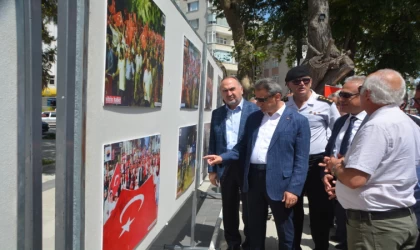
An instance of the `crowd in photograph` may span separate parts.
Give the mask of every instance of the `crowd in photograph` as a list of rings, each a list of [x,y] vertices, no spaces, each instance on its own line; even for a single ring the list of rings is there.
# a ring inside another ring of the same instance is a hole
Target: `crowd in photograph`
[[[156,15],[154,22],[145,22],[137,12],[130,12],[122,5],[120,8],[118,3],[125,1],[118,1],[112,0],[108,7],[106,46],[105,96],[105,104],[116,104],[124,106],[137,106],[152,107],[161,105],[163,83],[164,39],[164,14]],[[119,97],[116,101],[114,97]]]
[[[184,51],[183,68],[182,91],[181,104],[182,102],[182,108],[198,108],[199,90],[201,70],[201,57],[200,53],[194,45],[186,38],[184,38]]]
[[[158,196],[159,186],[160,164],[160,152],[157,150],[152,150],[152,147],[143,146],[142,148],[134,149],[132,154],[127,154],[123,153],[114,160],[104,163],[104,224],[109,217],[112,211],[115,207],[119,196],[123,190],[136,190],[140,188],[145,181],[152,177],[155,186],[156,202],[158,205],[159,194]]]

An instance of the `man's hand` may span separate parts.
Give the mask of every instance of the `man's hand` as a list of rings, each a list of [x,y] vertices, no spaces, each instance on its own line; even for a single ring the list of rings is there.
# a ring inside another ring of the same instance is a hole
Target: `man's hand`
[[[285,202],[285,206],[286,208],[290,208],[294,206],[297,203],[298,197],[292,193],[286,191],[285,190],[284,195],[282,202]]]
[[[208,164],[211,166],[221,164],[223,160],[220,156],[216,155],[206,155],[208,156],[204,156],[203,159],[206,159]]]
[[[211,173],[209,173],[209,179],[212,185],[217,186],[217,173],[213,172]]]
[[[332,186],[331,183],[336,184],[336,182],[334,179],[333,181],[334,177],[330,174],[326,174],[323,179],[324,186],[326,191],[328,195],[330,200],[335,198],[336,197],[335,192],[335,187]]]
[[[323,162],[324,163],[319,163],[319,164],[320,167],[324,167],[326,173],[330,173],[332,168],[337,165],[341,164],[342,160],[344,159],[343,157],[338,159],[334,157],[329,157],[325,156]]]

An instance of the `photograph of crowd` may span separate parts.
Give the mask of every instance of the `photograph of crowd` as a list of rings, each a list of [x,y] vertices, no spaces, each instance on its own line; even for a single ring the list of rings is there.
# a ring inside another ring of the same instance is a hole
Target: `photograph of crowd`
[[[157,221],[157,213],[159,198],[160,160],[160,135],[154,135],[142,138],[110,144],[104,146],[104,169],[103,214],[104,236],[103,241],[104,249],[117,249],[116,246],[120,249],[131,249],[137,245],[147,234]],[[130,231],[120,230],[127,222],[131,229]]]
[[[217,108],[223,105],[224,105],[224,104],[221,93],[220,92],[220,88],[221,82],[222,80],[220,76],[218,76],[217,87],[217,105],[216,109]]]
[[[207,62],[207,75],[206,90],[205,109],[207,110],[211,110],[212,108],[213,87],[213,85],[214,69],[210,63],[211,62]]]
[[[210,129],[210,123],[204,123],[204,131],[203,150],[203,155],[207,155],[209,150]],[[202,179],[203,181],[206,177],[208,173],[208,166],[207,161],[203,159],[202,168]]]
[[[194,126],[183,127],[179,129],[179,137],[178,160],[177,183],[177,198],[181,196],[188,188],[193,182],[195,178],[196,160],[196,152],[197,144],[196,146],[197,136],[197,125],[192,125]]]
[[[109,105],[151,107],[160,107],[162,103],[163,75],[164,52],[165,46],[165,16],[156,4],[151,0],[108,0],[107,17],[106,54],[104,104]]]
[[[197,48],[191,43],[191,41],[184,37],[184,45],[183,68],[182,88],[181,99],[181,108],[197,109],[199,100],[200,83],[201,69],[201,54]]]

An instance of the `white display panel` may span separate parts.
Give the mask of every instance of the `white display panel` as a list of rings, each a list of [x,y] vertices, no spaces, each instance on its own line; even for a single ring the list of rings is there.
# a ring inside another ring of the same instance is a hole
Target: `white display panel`
[[[88,57],[88,71],[86,101],[86,152],[85,227],[86,249],[102,249],[103,239],[104,169],[104,145],[160,134],[159,206],[158,210],[157,221],[136,249],[146,249],[158,234],[181,207],[194,189],[195,183],[191,184],[178,199],[176,199],[179,128],[199,123],[199,109],[181,109],[181,96],[183,71],[184,37],[193,43],[203,56],[203,43],[172,2],[168,0],[154,0],[156,4],[166,17],[163,75],[162,102],[161,107],[150,108],[141,106],[128,107],[110,106],[104,106],[106,47],[107,1],[91,1],[89,13],[89,38],[87,51]],[[206,50],[208,60],[214,69],[214,78],[217,83],[218,77],[222,77],[222,72]],[[216,109],[217,91],[217,84],[213,84],[212,110]],[[209,123],[211,118],[211,110],[205,110],[203,116],[204,123]],[[197,145],[197,150],[202,150],[202,145]],[[203,67],[207,67],[206,63]]]

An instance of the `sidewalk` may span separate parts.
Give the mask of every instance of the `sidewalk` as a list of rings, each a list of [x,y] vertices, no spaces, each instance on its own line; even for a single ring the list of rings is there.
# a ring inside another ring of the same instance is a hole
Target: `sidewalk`
[[[314,244],[311,237],[309,225],[309,215],[308,202],[306,196],[304,199],[304,211],[305,215],[303,232],[301,244],[302,250],[309,250],[314,249]],[[266,244],[266,250],[277,250],[277,233],[273,217],[267,221]],[[223,233],[223,224],[220,233],[221,235],[219,236],[221,240],[220,245],[221,249],[223,250],[227,248],[227,244],[224,240]],[[331,250],[335,249],[334,245],[338,244],[330,241],[330,245],[329,249]],[[240,232],[244,240],[243,231],[243,224],[241,219]],[[330,236],[332,232],[331,230]]]

